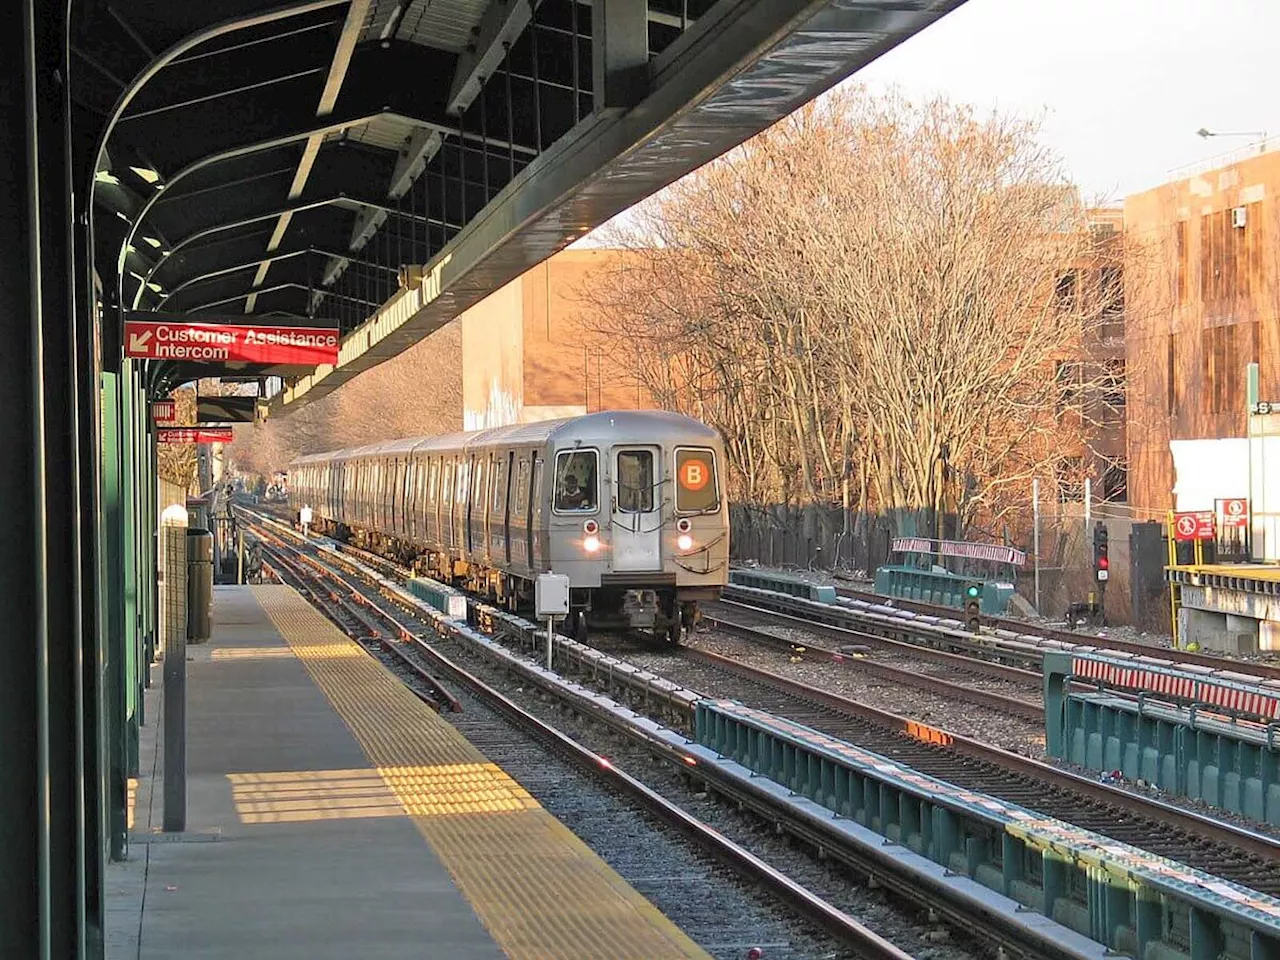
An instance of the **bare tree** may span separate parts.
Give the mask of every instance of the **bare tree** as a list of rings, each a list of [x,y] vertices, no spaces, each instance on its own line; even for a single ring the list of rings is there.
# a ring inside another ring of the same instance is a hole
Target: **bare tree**
[[[1033,476],[1053,477],[1065,450],[1085,443],[1100,372],[1083,365],[1076,388],[1065,390],[1054,370],[1059,357],[1080,355],[1103,315],[1099,298],[1079,290],[1078,268],[1099,256],[1086,205],[1060,172],[1058,160],[1038,142],[1035,124],[999,115],[984,117],[941,99],[922,104],[853,90],[808,107],[671,190],[613,239],[631,252],[584,294],[593,300],[609,333],[634,344],[638,375],[660,404],[705,417],[727,436],[736,497],[755,503],[844,502],[934,528],[939,515],[992,522],[1023,504]]]
[[[459,324],[452,324],[432,334],[397,357],[367,371],[320,400],[260,425],[238,424],[230,453],[239,470],[265,477],[284,468],[298,455],[407,437],[428,436],[462,428],[461,335]]]

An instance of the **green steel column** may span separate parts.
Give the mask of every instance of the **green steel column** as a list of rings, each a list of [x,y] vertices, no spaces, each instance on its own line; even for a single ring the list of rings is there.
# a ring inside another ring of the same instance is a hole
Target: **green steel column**
[[[1218,917],[1203,909],[1192,907],[1190,911],[1189,940],[1188,952],[1192,960],[1217,960],[1224,950],[1225,942]]]
[[[130,777],[137,776],[139,735],[138,716],[139,665],[138,610],[138,540],[136,499],[138,482],[137,453],[135,363],[126,359],[120,385],[121,410],[122,484],[121,506],[124,544],[122,549],[123,567],[122,597],[125,607],[124,629],[125,671],[126,770]]]
[[[127,855],[127,687],[123,558],[124,542],[121,479],[120,374],[105,371],[102,376],[101,515],[103,524],[100,600],[100,619],[106,635],[105,692],[107,748],[106,803],[110,858],[118,861]]]

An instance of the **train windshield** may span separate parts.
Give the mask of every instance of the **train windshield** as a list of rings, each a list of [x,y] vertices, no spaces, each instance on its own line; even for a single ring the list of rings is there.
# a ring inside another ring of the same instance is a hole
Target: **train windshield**
[[[559,453],[556,462],[555,507],[557,512],[594,512],[598,507],[597,454],[593,449]]]
[[[631,450],[619,452],[617,456],[618,480],[618,494],[617,509],[622,512],[631,513],[645,513],[653,511],[654,493],[654,457],[650,450]]]
[[[679,513],[705,513],[717,511],[719,506],[714,454],[710,449],[684,448],[676,450],[676,506]]]

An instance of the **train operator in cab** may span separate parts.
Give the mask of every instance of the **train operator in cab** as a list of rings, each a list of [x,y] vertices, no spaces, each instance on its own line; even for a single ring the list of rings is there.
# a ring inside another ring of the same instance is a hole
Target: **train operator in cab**
[[[572,473],[565,476],[560,497],[561,508],[570,510],[589,509],[593,506],[589,492],[580,485],[577,476]]]

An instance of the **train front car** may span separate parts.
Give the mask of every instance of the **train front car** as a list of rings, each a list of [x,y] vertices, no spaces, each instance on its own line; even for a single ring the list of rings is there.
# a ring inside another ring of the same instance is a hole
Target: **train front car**
[[[550,568],[570,577],[574,608],[572,630],[581,637],[589,626],[599,629],[637,629],[666,636],[673,644],[696,622],[698,602],[718,598],[727,581],[729,548],[728,507],[724,489],[725,453],[717,431],[695,420],[668,412],[600,412],[568,420],[550,433],[547,442],[547,528]]]

